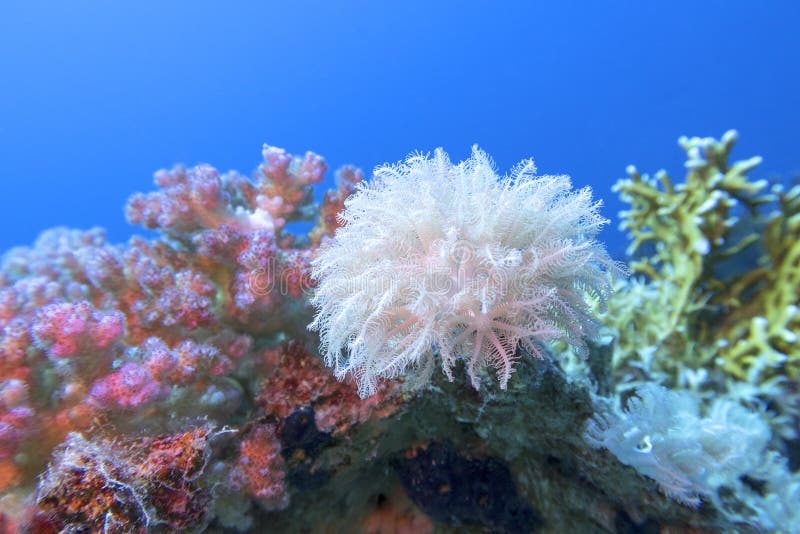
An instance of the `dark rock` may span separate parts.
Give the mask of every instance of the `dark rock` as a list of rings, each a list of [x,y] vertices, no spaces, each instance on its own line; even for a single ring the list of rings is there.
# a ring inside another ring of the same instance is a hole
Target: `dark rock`
[[[491,532],[525,533],[534,531],[541,526],[541,520],[533,508],[518,494],[508,467],[502,462],[493,458],[475,458],[460,454],[448,444],[433,442],[425,446],[410,450],[394,459],[392,463],[409,497],[418,507],[435,520],[451,525],[472,525],[488,527]]]

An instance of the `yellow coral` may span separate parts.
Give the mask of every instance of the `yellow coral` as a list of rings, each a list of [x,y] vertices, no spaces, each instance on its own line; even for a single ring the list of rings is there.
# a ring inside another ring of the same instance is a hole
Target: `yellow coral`
[[[800,378],[800,346],[797,333],[800,328],[800,315],[797,310],[800,299],[800,186],[796,186],[786,193],[780,188],[774,188],[780,209],[769,218],[764,233],[763,242],[765,253],[759,261],[759,267],[751,271],[730,288],[730,294],[738,306],[722,326],[721,331],[727,339],[735,341],[721,350],[725,369],[733,375],[753,381],[760,381],[762,377],[775,374],[769,370],[782,369],[794,380]]]
[[[629,178],[619,181],[614,188],[632,208],[622,213],[622,228],[628,231],[632,241],[628,253],[639,254],[630,269],[647,277],[646,288],[639,287],[640,282],[631,282],[611,300],[606,322],[618,336],[615,367],[645,369],[650,376],[666,373],[669,381],[682,382],[686,369],[710,368],[715,361],[724,373],[756,384],[778,374],[787,374],[795,380],[800,374],[800,349],[796,332],[800,326],[800,185],[786,192],[778,187],[766,192],[767,181],[751,181],[746,175],[762,161],[758,156],[729,165],[728,158],[738,135],[730,130],[719,141],[709,138],[681,138],[679,142],[687,154],[685,183],[676,185],[663,170],[651,178],[628,167]],[[724,277],[725,264],[746,265],[759,246],[763,252],[760,259],[746,271]],[[667,306],[667,313],[649,313],[638,303],[646,291],[659,306]],[[776,202],[779,209],[768,217],[761,232],[760,207]],[[745,233],[739,226],[737,203],[749,214]]]

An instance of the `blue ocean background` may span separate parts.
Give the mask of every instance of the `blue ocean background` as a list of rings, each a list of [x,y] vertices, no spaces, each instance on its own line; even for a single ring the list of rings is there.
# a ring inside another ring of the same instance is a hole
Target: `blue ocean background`
[[[681,177],[683,156],[675,141],[681,135],[719,136],[732,127],[742,134],[735,156],[763,155],[759,177],[790,178],[800,173],[800,37],[800,3],[793,1],[676,1],[444,2],[409,0],[403,2],[213,1],[70,2],[13,0],[0,3],[0,229],[0,250],[32,242],[41,230],[58,225],[82,228],[103,225],[114,242],[141,231],[126,224],[122,208],[131,192],[152,190],[152,172],[176,164],[210,163],[221,170],[252,171],[260,161],[264,141],[300,154],[309,149],[325,156],[331,170],[349,162],[369,171],[376,165],[440,146],[460,161],[475,142],[492,155],[503,172],[525,157],[534,157],[541,173],[570,173],[576,186],[591,185],[614,224],[604,235],[614,253],[625,248],[616,227],[621,205],[610,188],[631,162],[647,173],[663,168]]]

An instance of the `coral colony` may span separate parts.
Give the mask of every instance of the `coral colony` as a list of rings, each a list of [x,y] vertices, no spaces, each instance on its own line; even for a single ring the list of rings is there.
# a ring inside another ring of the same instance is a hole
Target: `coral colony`
[[[750,180],[759,158],[728,164],[736,134],[730,131],[720,139],[682,138],[688,176],[679,184],[661,171],[651,178],[631,167],[615,188],[631,208],[620,215],[631,240],[629,265],[616,265],[595,238],[604,221],[588,188],[574,190],[566,176],[536,176],[531,160],[500,177],[488,156],[476,147],[468,160],[454,165],[442,150],[378,168],[369,182],[352,166],[338,170],[335,188],[315,205],[312,187],[324,179],[325,162],[311,152],[300,158],[268,145],[253,179],[203,166],[156,173],[157,192],[133,195],[125,211],[130,222],[159,231],[160,237],[110,245],[101,230],[49,229],[32,247],[9,250],[0,262],[0,532],[331,532],[400,533],[441,532],[799,531],[798,439],[800,355],[800,188]],[[310,220],[307,234],[290,233],[288,223]]]
[[[532,159],[521,163],[511,176],[499,178],[487,155],[474,146],[471,159],[454,166],[440,148],[431,159],[418,154],[397,165],[377,168],[373,182],[348,199],[337,238],[322,244],[312,272],[318,283],[313,300],[319,311],[312,328],[320,330],[324,357],[340,377],[353,373],[364,396],[374,394],[376,377],[412,376],[416,382],[427,383],[435,365],[434,349],[445,373],[452,381],[455,362],[464,357],[469,378],[476,389],[480,387],[479,372],[488,365],[496,369],[501,389],[506,389],[520,347],[541,358],[539,343],[562,337],[581,347],[585,328],[590,324],[583,290],[605,299],[610,281],[598,267],[612,265],[604,249],[593,240],[604,220],[599,214],[587,188],[572,193],[568,176],[536,176]]]

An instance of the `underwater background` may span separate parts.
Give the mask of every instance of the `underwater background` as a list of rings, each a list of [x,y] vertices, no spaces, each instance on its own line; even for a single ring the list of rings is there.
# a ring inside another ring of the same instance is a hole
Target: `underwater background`
[[[0,252],[0,533],[146,532],[410,534],[457,533],[800,532],[800,165],[797,154],[800,47],[797,2],[216,2],[121,3],[0,2]]]
[[[732,127],[743,133],[739,151],[764,157],[761,174],[788,177],[799,170],[795,129],[800,122],[800,6],[794,1],[546,2],[368,2],[163,2],[9,1],[0,4],[0,156],[4,168],[0,201],[0,249],[32,242],[41,230],[58,225],[80,228],[104,225],[112,242],[125,241],[134,231],[123,216],[122,208],[130,193],[149,189],[154,170],[206,162],[222,170],[249,172],[259,164],[261,143],[271,143],[298,154],[308,149],[325,156],[331,170],[350,163],[369,172],[376,165],[441,146],[457,161],[467,157],[474,142],[493,156],[501,173],[523,158],[534,157],[541,173],[567,173],[577,186],[591,185],[606,204],[601,213],[614,220],[604,236],[616,256],[623,248],[616,230],[621,203],[609,189],[630,162],[647,172],[679,169],[681,154],[674,141],[681,135],[719,136]]]

